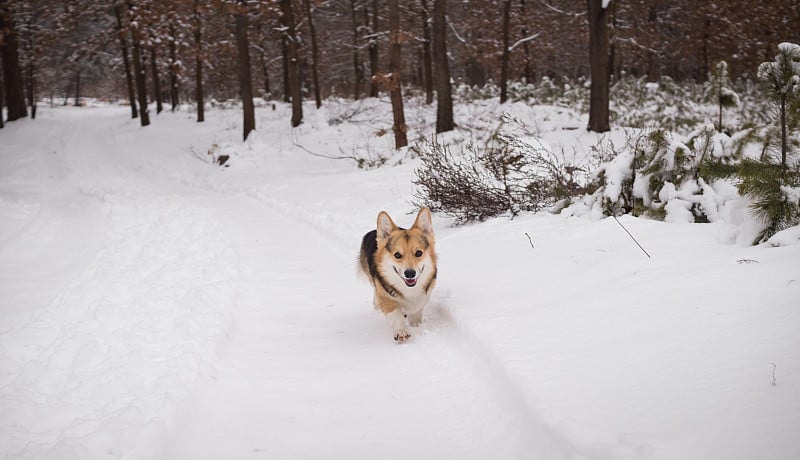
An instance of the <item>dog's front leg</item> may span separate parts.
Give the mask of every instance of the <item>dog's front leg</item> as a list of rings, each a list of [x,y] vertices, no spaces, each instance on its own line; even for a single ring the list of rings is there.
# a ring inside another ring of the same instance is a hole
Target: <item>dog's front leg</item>
[[[410,325],[410,326],[415,327],[419,326],[422,322],[423,313],[421,309],[420,311],[419,311],[415,313],[411,313],[407,314],[407,318]]]
[[[399,342],[403,342],[410,338],[411,334],[406,325],[406,317],[398,307],[385,315],[389,321],[393,331],[395,341]]]

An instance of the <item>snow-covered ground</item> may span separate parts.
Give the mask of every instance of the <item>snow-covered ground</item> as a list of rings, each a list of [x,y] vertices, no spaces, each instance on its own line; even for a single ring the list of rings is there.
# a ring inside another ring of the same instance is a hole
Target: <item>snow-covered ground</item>
[[[400,225],[411,223],[414,160],[392,158],[393,165],[366,171],[357,169],[352,161],[319,157],[391,151],[391,136],[374,135],[389,119],[365,120],[358,106],[330,103],[320,112],[306,105],[306,124],[291,131],[285,105],[257,110],[257,131],[243,144],[237,110],[210,110],[205,124],[194,123],[192,113],[160,114],[143,130],[124,107],[38,109],[37,119],[8,123],[0,135],[0,457],[12,459],[469,458],[602,459],[800,459],[800,245],[794,232],[782,247],[736,245],[731,223],[673,224],[626,217],[620,219],[652,256],[648,259],[613,219],[568,218],[544,213],[453,228],[442,215],[434,215],[441,274],[424,322],[409,343],[396,345],[387,322],[372,307],[370,286],[355,275],[360,236],[374,226],[377,213],[386,209]],[[544,107],[512,108],[553,145],[585,151],[598,141],[595,135],[572,129],[586,122],[568,110]],[[430,136],[431,108],[411,108],[412,140]],[[462,121],[497,116],[496,107],[475,105],[459,108]],[[228,168],[211,163],[208,151],[231,155]]]

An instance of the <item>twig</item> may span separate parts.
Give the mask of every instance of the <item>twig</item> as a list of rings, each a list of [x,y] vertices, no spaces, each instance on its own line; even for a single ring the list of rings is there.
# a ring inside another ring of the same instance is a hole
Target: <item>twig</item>
[[[531,236],[526,232],[524,234],[528,237],[531,247],[535,249],[534,244],[533,244]]]
[[[648,258],[652,258],[651,257],[638,241],[633,236],[628,230],[617,218],[618,217],[611,215],[614,219],[623,229],[628,235],[637,245]]]
[[[345,159],[358,161],[358,158],[351,156],[334,156],[317,153],[310,150],[298,143],[294,142],[293,145],[303,150],[312,155],[324,158],[337,160],[341,159]]]

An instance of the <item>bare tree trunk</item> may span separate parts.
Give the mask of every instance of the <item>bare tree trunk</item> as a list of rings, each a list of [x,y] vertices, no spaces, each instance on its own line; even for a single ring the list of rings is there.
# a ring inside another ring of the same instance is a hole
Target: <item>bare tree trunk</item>
[[[370,97],[378,97],[379,90],[378,87],[378,82],[374,79],[378,72],[379,60],[379,54],[378,39],[377,35],[379,30],[378,14],[379,4],[378,0],[372,0],[372,4],[371,23],[370,28],[371,32],[369,40],[368,56],[369,56],[371,74]],[[367,12],[367,10],[365,6],[365,16]]]
[[[311,0],[304,0],[306,12],[308,18],[311,38],[312,50],[312,74],[316,107],[319,109],[322,105],[321,98],[321,93],[318,76],[319,70],[319,52],[315,24],[313,18],[313,11],[311,7]]]
[[[287,47],[288,65],[289,90],[291,98],[292,110],[291,127],[298,127],[302,122],[303,115],[302,108],[302,96],[301,79],[297,47],[295,24],[291,0],[281,0],[281,6],[283,26],[285,30]]]
[[[353,63],[355,76],[354,87],[354,99],[358,99],[361,97],[364,80],[364,69],[360,59],[359,44],[359,35],[358,28],[359,26],[356,9],[357,0],[350,0],[351,12],[353,28]]]
[[[140,122],[141,126],[147,126],[150,124],[148,107],[147,102],[147,91],[145,77],[145,70],[142,65],[141,52],[136,30],[132,30],[133,67],[139,105]],[[127,9],[131,9],[132,4],[129,0]]]
[[[607,21],[609,9],[602,6],[602,0],[587,0],[590,42],[589,46],[591,77],[590,102],[590,110],[588,126],[588,130],[596,132],[606,132],[610,130],[609,121],[609,49]]]
[[[395,137],[395,148],[399,149],[408,145],[407,136],[407,126],[405,120],[402,93],[402,58],[401,51],[402,35],[400,32],[400,19],[399,4],[398,0],[390,0],[389,6],[390,10],[389,16],[390,26],[390,69],[391,75],[389,79],[390,89],[390,95],[394,122],[393,129]]]
[[[500,87],[501,91],[500,96],[500,104],[504,103],[508,98],[508,74],[510,51],[509,52],[510,42],[510,16],[511,0],[504,0],[503,10],[502,31],[502,45],[503,47],[501,55],[501,68]]]
[[[30,118],[35,120],[36,116],[37,107],[35,95],[35,74],[33,54],[32,55],[33,50],[30,48],[29,61],[27,68],[26,90],[27,92],[28,104],[30,108]]]
[[[283,79],[283,98],[285,103],[289,103],[291,100],[291,84],[289,74],[289,60],[288,43],[287,34],[283,32],[281,40],[282,61]]]
[[[203,59],[202,36],[201,10],[199,0],[194,0],[194,10],[195,28],[194,32],[195,44],[195,96],[197,108],[197,122],[204,122],[204,101],[203,78]]]
[[[266,47],[262,45],[260,55],[261,68],[263,76],[264,89],[265,97],[268,98],[271,96],[271,91],[269,75],[268,66],[268,60],[267,55],[265,49]]]
[[[30,115],[31,119],[35,119],[37,106],[36,107],[35,94],[35,56],[34,45],[33,22],[33,15],[28,15],[25,28],[27,37],[25,41],[25,53],[27,56],[27,63],[25,71],[26,77],[24,82],[25,84],[25,91],[29,108],[30,106]]]
[[[138,118],[138,113],[135,90],[134,88],[133,77],[131,73],[131,67],[128,54],[128,49],[125,30],[123,26],[121,8],[119,5],[114,5],[114,12],[117,22],[116,29],[121,48],[128,92],[128,96],[131,109],[131,114],[132,118]]]
[[[706,17],[703,20],[702,38],[701,47],[701,65],[699,74],[696,79],[698,82],[707,80],[710,70],[709,57],[709,53],[708,53],[710,36],[709,32],[710,22],[710,18]]]
[[[239,4],[236,11],[235,20],[236,37],[238,54],[238,61],[239,87],[243,110],[243,140],[246,140],[250,132],[255,130],[255,123],[254,106],[252,92],[251,69],[249,53],[249,45],[247,33],[248,21],[247,0],[239,0]]]
[[[81,105],[80,101],[81,95],[80,97],[81,81],[81,70],[79,67],[76,73],[76,88],[74,102],[74,106],[76,107],[80,107]]]
[[[447,53],[446,40],[446,20],[446,0],[434,0],[433,25],[433,59],[436,64],[435,69],[435,74],[437,97],[437,109],[436,132],[439,133],[454,130],[452,94],[451,92],[450,73]]]
[[[422,23],[423,37],[423,66],[424,84],[426,96],[426,104],[431,104],[433,100],[434,79],[433,78],[433,67],[431,51],[431,27],[430,20],[431,16],[427,4],[427,0],[420,0],[421,6],[420,11]]]
[[[2,64],[2,59],[0,59],[0,128],[4,128],[4,117],[3,113],[4,101],[4,88]]]
[[[525,41],[523,45],[523,50],[525,58],[524,67],[524,76],[527,83],[532,83],[534,78],[533,77],[533,71],[531,62],[530,47],[529,42]],[[524,17],[525,15],[525,0],[520,0],[521,11],[520,15]],[[528,37],[529,30],[527,28],[527,24],[523,28],[522,33],[523,37]]]
[[[177,62],[177,46],[176,44],[177,38],[174,24],[170,24],[170,41],[169,45],[170,59],[169,71],[170,81],[170,89],[171,111],[175,112],[179,103],[179,99],[178,82],[176,70]]]
[[[161,87],[157,61],[157,54],[156,47],[152,46],[150,51],[151,59],[151,67],[153,83],[154,90],[157,107],[157,114],[160,114],[163,109],[163,95],[161,91]]]
[[[7,108],[7,121],[13,121],[27,116],[23,87],[21,71],[19,63],[18,50],[18,42],[11,16],[10,6],[6,0],[0,0],[0,30],[5,32],[4,38],[0,43],[0,57],[4,74],[5,93]]]

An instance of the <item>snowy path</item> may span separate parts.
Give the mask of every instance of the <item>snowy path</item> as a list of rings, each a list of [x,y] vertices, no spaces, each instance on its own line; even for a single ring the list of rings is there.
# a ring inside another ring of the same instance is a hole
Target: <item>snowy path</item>
[[[19,255],[13,264],[4,265],[6,291],[22,293],[6,308],[2,349],[14,359],[3,362],[5,399],[1,399],[8,438],[2,450],[13,455],[92,457],[103,450],[110,456],[180,459],[217,458],[405,458],[422,454],[430,458],[519,458],[538,453],[548,458],[561,458],[572,449],[542,425],[514,383],[481,344],[458,330],[440,296],[434,297],[427,320],[408,345],[396,345],[382,315],[371,308],[371,288],[354,273],[359,234],[348,247],[334,234],[277,210],[287,206],[274,196],[264,197],[273,207],[240,192],[213,192],[192,181],[192,171],[207,167],[185,155],[187,164],[162,163],[160,141],[132,142],[137,134],[117,119],[103,120],[75,110],[69,120],[53,123],[48,136],[36,136],[35,154],[16,158],[31,165],[10,168],[18,177],[4,178],[4,187],[19,194],[15,207],[40,209],[20,217],[20,227],[8,232],[3,249]],[[47,265],[51,270],[31,281],[50,284],[50,290],[12,289],[13,273],[26,265],[33,270]],[[41,251],[14,249],[39,246]],[[61,198],[47,196],[58,189]]]
[[[39,120],[10,123],[0,134],[0,385],[0,458],[238,459],[243,458],[510,458],[629,460],[799,458],[800,376],[799,244],[776,248],[730,245],[736,227],[725,223],[683,226],[626,217],[622,219],[655,256],[647,260],[611,219],[598,222],[538,214],[451,229],[435,215],[441,276],[423,324],[408,344],[396,345],[384,317],[372,309],[370,286],[354,274],[359,240],[381,208],[407,224],[414,162],[364,172],[348,164],[316,158],[293,146],[301,138],[309,150],[333,154],[363,128],[331,126],[321,110],[295,131],[286,127],[286,106],[259,112],[262,131],[246,145],[236,141],[238,116],[231,111],[212,110],[206,124],[195,124],[190,113],[161,114],[154,125],[142,130],[119,108],[40,110]],[[197,159],[197,154],[219,145],[234,157],[228,170]]]
[[[239,272],[235,325],[212,379],[196,394],[178,421],[164,458],[242,458],[252,453],[254,458],[407,458],[424,452],[426,458],[519,458],[536,453],[549,458],[560,458],[564,447],[546,430],[526,406],[517,389],[451,322],[442,307],[435,311],[410,344],[396,345],[381,314],[370,309],[370,287],[354,277],[352,248],[345,248],[319,231],[241,197],[229,206],[223,220],[231,223],[230,243],[239,247]],[[435,328],[436,334],[425,334],[427,328]]]

